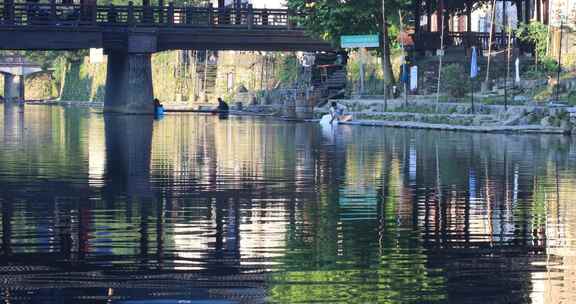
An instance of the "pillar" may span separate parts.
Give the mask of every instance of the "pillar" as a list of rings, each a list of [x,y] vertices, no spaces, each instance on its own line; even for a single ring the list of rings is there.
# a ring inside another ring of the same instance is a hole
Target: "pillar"
[[[524,5],[525,3],[524,10],[525,8],[525,13],[524,18],[525,16],[525,22],[526,24],[530,23],[531,19],[531,10],[530,3],[531,5],[531,0],[525,0]]]
[[[4,74],[4,97],[6,102],[18,101],[24,99],[24,76],[8,74]]]
[[[104,109],[105,112],[111,112],[129,114],[154,114],[153,98],[154,99],[153,89],[151,59],[151,54],[156,51],[156,36],[144,34],[132,34],[128,39],[128,47],[127,51],[107,51],[108,58],[107,67],[106,92],[105,96]]]
[[[12,101],[12,98],[14,94],[13,89],[13,75],[9,74],[4,74],[4,94],[5,102],[8,103]]]
[[[502,32],[505,33],[507,32],[508,19],[507,12],[507,2],[508,1],[504,0],[502,2]]]
[[[543,5],[542,12],[543,10],[542,22],[547,25],[549,24],[549,14],[550,16],[549,7],[549,0],[543,0],[542,7]]]
[[[442,17],[443,19],[444,17],[444,4],[443,0],[438,0],[437,9],[437,31],[440,32],[444,30],[442,27],[443,23]],[[444,27],[446,27],[446,24],[444,24]]]
[[[471,32],[472,30],[472,19],[473,3],[471,0],[467,0],[466,17],[467,23],[466,28],[467,32]]]
[[[426,30],[427,32],[431,32],[432,30],[432,25],[431,27],[432,21],[432,7],[431,0],[426,0],[426,7],[427,21]]]
[[[541,16],[542,18],[541,5],[541,0],[537,0],[535,1],[536,11],[536,20],[537,22],[541,22],[542,21]]]
[[[421,17],[422,4],[422,0],[413,0],[412,6],[413,4],[413,10],[415,26],[415,33],[417,36],[420,31]]]

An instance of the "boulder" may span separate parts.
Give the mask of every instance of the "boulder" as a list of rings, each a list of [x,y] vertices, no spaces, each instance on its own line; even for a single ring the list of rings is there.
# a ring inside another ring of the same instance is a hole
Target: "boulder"
[[[511,115],[509,119],[503,122],[503,125],[508,126],[514,126],[520,124],[521,121],[524,116],[525,115]]]
[[[544,127],[552,127],[551,118],[550,116],[547,116],[545,117],[541,120],[540,125]]]

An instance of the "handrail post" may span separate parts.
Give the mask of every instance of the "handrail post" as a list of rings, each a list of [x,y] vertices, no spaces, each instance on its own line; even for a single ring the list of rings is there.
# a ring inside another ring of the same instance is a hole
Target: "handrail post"
[[[50,0],[50,16],[51,20],[56,21],[57,14],[56,11],[56,4],[55,0]]]
[[[213,25],[213,5],[214,4],[210,3],[208,5],[208,25]]]
[[[133,25],[135,20],[134,19],[134,9],[133,2],[131,1],[129,1],[128,6],[128,16],[127,20],[129,25]]]
[[[253,6],[252,4],[248,4],[247,19],[248,29],[252,29],[254,24],[254,13]]]
[[[15,11],[14,0],[6,0],[5,5],[5,13],[6,23],[11,24],[15,23],[14,22]]]
[[[97,4],[94,4],[90,12],[91,14],[90,19],[91,17],[91,23],[92,25],[96,25],[97,23],[97,18],[98,8]]]
[[[261,22],[263,26],[267,26],[269,24],[268,19],[268,11],[267,9],[263,9],[261,15],[261,20],[262,18]]]
[[[115,24],[117,21],[117,15],[116,11],[115,6],[111,3],[108,8],[107,15],[107,23]]]
[[[159,23],[162,24],[164,23],[164,0],[160,0],[158,1],[159,9]]]
[[[172,2],[170,2],[168,6],[168,14],[167,19],[168,17],[167,24],[171,25],[174,24],[174,3]]]
[[[240,25],[242,22],[242,10],[241,6],[240,1],[235,1],[235,3],[236,3],[234,7],[235,23],[236,25]]]
[[[288,9],[287,14],[287,26],[289,30],[295,29],[294,28],[294,24],[293,20],[294,16],[294,13],[292,9]]]

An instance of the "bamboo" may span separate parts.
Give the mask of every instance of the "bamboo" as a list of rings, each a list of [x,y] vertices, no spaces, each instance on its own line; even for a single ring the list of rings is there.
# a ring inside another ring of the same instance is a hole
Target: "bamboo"
[[[507,68],[506,72],[505,89],[505,102],[504,106],[506,111],[508,108],[508,84],[510,67],[511,47],[511,45],[512,29],[510,25],[508,28],[508,40],[507,59]]]
[[[491,60],[492,44],[493,36],[494,32],[493,29],[495,22],[495,16],[496,0],[493,0],[492,8],[492,12],[490,28],[489,43],[488,57],[487,64],[487,68],[485,80],[485,84],[487,85],[489,81],[490,69]]]
[[[444,19],[446,19],[442,17],[441,20],[441,40],[440,51],[438,79],[437,86],[436,103],[435,107],[435,111],[438,112],[439,110],[439,102],[441,83],[441,78],[443,61],[444,53],[444,32],[445,34],[444,27]],[[438,13],[443,15],[445,11],[441,10],[443,11]]]

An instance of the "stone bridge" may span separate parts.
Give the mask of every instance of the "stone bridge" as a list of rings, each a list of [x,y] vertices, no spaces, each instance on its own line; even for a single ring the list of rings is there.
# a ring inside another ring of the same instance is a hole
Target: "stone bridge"
[[[42,71],[42,67],[19,56],[8,56],[6,57],[0,57],[0,74],[3,74],[4,78],[4,96],[5,100],[10,101],[16,99],[24,99],[24,84],[26,76]]]

